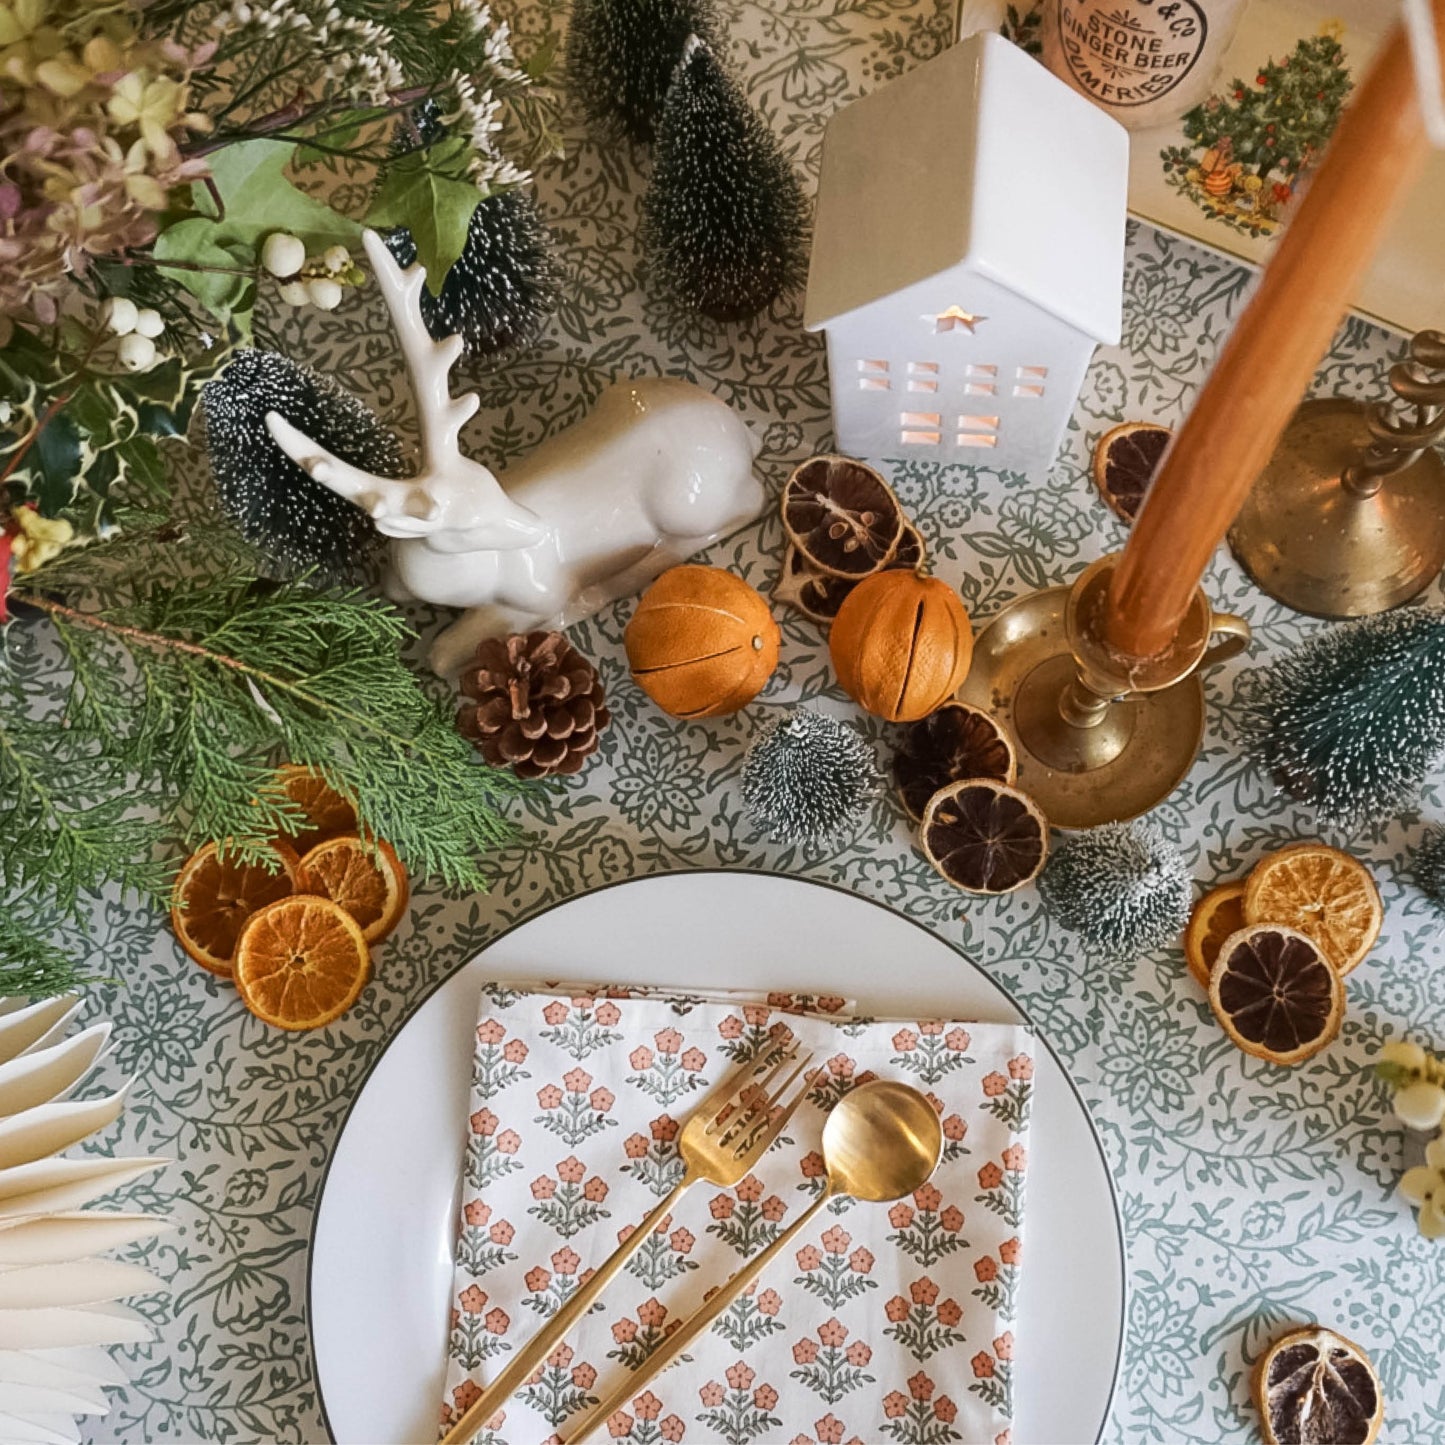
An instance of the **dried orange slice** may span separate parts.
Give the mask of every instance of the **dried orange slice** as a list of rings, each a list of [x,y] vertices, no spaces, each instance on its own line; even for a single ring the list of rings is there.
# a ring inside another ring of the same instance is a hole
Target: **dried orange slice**
[[[878,472],[853,458],[825,454],[802,463],[788,478],[781,497],[782,523],[789,540],[813,570],[838,577],[859,579],[881,569],[893,558],[902,540],[905,522],[903,510],[894,493]]]
[[[1211,1008],[1230,1039],[1244,1052],[1279,1065],[1293,1065],[1314,1056],[1338,1035],[1344,1015],[1344,983],[1313,940],[1297,930],[1273,925],[1246,926],[1225,940],[1210,976],[1209,995]]]
[[[1253,1391],[1266,1445],[1369,1445],[1378,1437],[1384,1415],[1384,1401],[1379,1377],[1368,1355],[1349,1339],[1328,1328],[1309,1326],[1290,1331],[1267,1350],[1254,1370]]]
[[[987,779],[968,779],[945,786],[929,800],[920,828],[920,841],[927,859],[943,877],[964,891],[999,895],[1020,888],[1038,876],[1048,852],[1048,823],[1032,799],[1015,788]]]
[[[773,599],[796,608],[814,621],[827,626],[834,619],[843,602],[856,585],[856,581],[823,573],[813,568],[796,547],[790,543],[785,554],[781,576],[773,591]],[[926,548],[921,534],[912,523],[905,521],[902,537],[886,569],[915,569],[926,559]]]
[[[1246,885],[1242,880],[1223,884],[1207,892],[1194,906],[1184,936],[1184,951],[1190,972],[1203,989],[1208,989],[1213,965],[1225,940],[1245,926],[1243,903]]]
[[[1171,429],[1151,423],[1126,422],[1105,433],[1096,446],[1092,466],[1094,480],[1105,502],[1121,520],[1131,524],[1137,515],[1145,494],[1172,435]]]
[[[368,945],[386,937],[401,920],[407,905],[409,893],[407,872],[390,843],[378,840],[373,851],[357,834],[345,834],[319,844],[303,857],[298,873],[297,892],[327,897],[342,906],[357,922]]]
[[[335,1020],[353,1004],[370,977],[370,957],[359,925],[344,909],[330,899],[299,894],[271,904],[254,914],[240,934],[234,964],[234,980],[245,1004],[261,1020],[284,1030],[306,1030]]]
[[[1289,846],[1261,860],[1249,876],[1243,905],[1247,923],[1271,923],[1295,928],[1313,939],[1342,976],[1351,972],[1366,956],[1378,937],[1384,917],[1380,894],[1368,867],[1348,854],[1316,842]]]
[[[249,917],[259,909],[294,893],[299,861],[294,851],[284,843],[268,844],[278,863],[275,869],[222,856],[218,843],[204,845],[185,862],[173,886],[169,918],[178,941],[189,957],[213,974],[230,978],[238,938]]]
[[[310,825],[285,839],[303,856],[320,842],[343,833],[354,833],[357,828],[357,815],[353,804],[329,785],[321,774],[305,766],[292,764],[279,769],[274,782],[275,787],[302,810]]]
[[[893,763],[894,777],[904,809],[915,820],[921,819],[932,796],[948,784],[965,779],[991,779],[1011,785],[1015,780],[1017,761],[1014,747],[998,723],[987,712],[967,704],[950,700],[924,719],[905,726]]]

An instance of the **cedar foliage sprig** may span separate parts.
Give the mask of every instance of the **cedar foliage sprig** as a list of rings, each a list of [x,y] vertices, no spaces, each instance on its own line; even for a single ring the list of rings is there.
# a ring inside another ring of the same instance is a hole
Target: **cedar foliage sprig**
[[[309,764],[355,801],[365,831],[391,841],[412,871],[459,889],[485,887],[476,855],[511,835],[501,805],[521,785],[506,775],[479,767],[443,704],[425,695],[399,655],[410,629],[395,608],[359,593],[259,581],[233,549],[197,547],[210,566],[197,575],[175,554],[187,548],[170,530],[120,538],[34,574],[24,602],[40,612],[63,649],[69,674],[38,696],[24,648],[12,643],[0,659],[0,685],[9,695],[0,711],[0,883],[12,900],[46,895],[55,906],[75,912],[84,893],[110,882],[146,894],[163,889],[174,867],[169,844],[224,840],[243,857],[262,857],[261,845],[301,817],[273,783],[278,762]]]
[[[72,959],[59,948],[39,937],[19,920],[11,917],[0,917],[0,999],[48,997],[62,993],[81,980]]]

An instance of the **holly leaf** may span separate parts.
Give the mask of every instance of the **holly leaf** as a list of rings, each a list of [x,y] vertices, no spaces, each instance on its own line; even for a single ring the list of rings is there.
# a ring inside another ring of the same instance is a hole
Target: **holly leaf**
[[[368,224],[381,227],[404,226],[411,232],[421,264],[425,267],[428,290],[438,295],[450,269],[464,250],[471,218],[482,197],[475,183],[466,175],[465,160],[470,148],[463,138],[451,135],[428,147],[406,153],[388,164],[367,219]]]
[[[286,231],[299,237],[313,253],[335,244],[354,246],[361,237],[360,225],[298,189],[283,173],[294,152],[294,143],[255,138],[224,147],[210,158],[211,176],[224,206],[221,216],[210,218],[210,243],[223,248],[239,244],[253,263],[264,237],[275,231]],[[204,213],[213,204],[206,188],[198,185],[193,189],[197,208]],[[200,232],[188,232],[183,239],[198,246]]]
[[[205,217],[190,217],[170,225],[157,236],[152,251],[160,269],[199,300],[212,313],[224,321],[241,308],[251,290],[251,275],[233,274],[254,264],[254,255],[242,244],[234,240],[227,244],[221,239],[223,224]],[[221,269],[203,271],[193,270],[193,266],[217,267]],[[184,266],[167,267],[164,262],[184,262]]]
[[[63,410],[50,415],[31,446],[31,480],[29,491],[44,516],[56,516],[72,501],[81,464],[82,453],[78,430]]]

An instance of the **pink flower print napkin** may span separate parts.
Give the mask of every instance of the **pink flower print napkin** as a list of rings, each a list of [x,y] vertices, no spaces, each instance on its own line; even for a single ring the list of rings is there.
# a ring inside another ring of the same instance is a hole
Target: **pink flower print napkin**
[[[884,1022],[848,1017],[844,999],[662,994],[648,990],[537,991],[493,984],[484,989],[478,1026],[442,1423],[451,1424],[517,1347],[531,1336],[681,1176],[676,1140],[683,1121],[708,1092],[787,1027],[812,1051],[821,1076],[780,1142],[735,1189],[696,1185],[572,1333],[479,1436],[488,1445],[538,1445],[559,1440],[624,1371],[636,1370],[673,1328],[807,1206],[825,1173],[819,1142],[828,1107],[854,1084],[875,1077],[898,1078],[923,1089],[942,1116],[945,1158],[930,1183],[892,1206],[841,1201],[824,1211],[686,1359],[654,1379],[609,1420],[602,1439],[636,1444],[745,1445],[755,1439],[799,1445],[1008,1445],[1013,1395],[1014,1316],[1020,1265],[1033,1038],[1022,1026],[948,1021]]]

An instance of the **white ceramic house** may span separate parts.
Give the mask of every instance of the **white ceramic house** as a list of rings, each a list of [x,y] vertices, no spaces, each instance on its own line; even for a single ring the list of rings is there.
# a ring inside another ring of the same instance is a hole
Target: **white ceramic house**
[[[981,32],[834,114],[825,133],[806,306],[806,327],[826,331],[836,445],[841,452],[865,458],[961,461],[1042,475],[1052,462],[1096,345],[1119,342],[1128,163],[1127,131],[1001,36]]]

